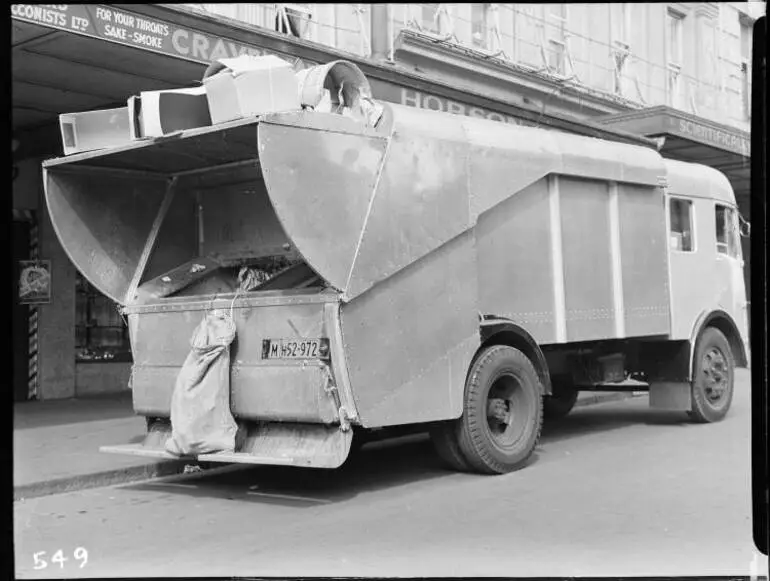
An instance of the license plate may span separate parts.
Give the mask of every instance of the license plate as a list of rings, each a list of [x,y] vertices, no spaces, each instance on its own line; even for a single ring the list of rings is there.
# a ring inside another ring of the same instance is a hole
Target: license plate
[[[327,357],[329,352],[327,339],[265,339],[263,342],[263,359],[323,359]]]

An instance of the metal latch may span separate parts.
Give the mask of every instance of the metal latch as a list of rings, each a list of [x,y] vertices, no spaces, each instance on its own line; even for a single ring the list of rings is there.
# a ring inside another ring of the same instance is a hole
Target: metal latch
[[[341,431],[345,432],[350,430],[350,417],[345,407],[341,405],[341,401],[338,389],[335,383],[334,383],[332,374],[328,366],[324,366],[326,381],[324,387],[324,391],[332,397],[334,401],[340,423],[340,427]]]

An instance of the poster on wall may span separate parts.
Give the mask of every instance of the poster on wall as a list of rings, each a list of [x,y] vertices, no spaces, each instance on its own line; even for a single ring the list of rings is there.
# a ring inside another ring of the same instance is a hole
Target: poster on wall
[[[19,290],[19,299],[21,304],[43,304],[50,303],[51,299],[51,264],[50,260],[24,260],[19,262],[20,267]]]

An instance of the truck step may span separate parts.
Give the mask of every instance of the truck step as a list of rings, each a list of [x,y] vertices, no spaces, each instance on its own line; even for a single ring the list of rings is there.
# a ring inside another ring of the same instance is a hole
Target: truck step
[[[182,457],[171,454],[165,450],[165,442],[171,435],[170,427],[162,434],[156,429],[148,435],[143,443],[107,446],[101,447],[99,452],[147,457],[162,460],[186,460],[191,461],[290,466],[322,468],[336,468],[342,465],[348,456],[352,439],[352,430],[342,431],[338,425],[324,425],[264,423],[249,425],[238,449],[233,452],[209,453]]]

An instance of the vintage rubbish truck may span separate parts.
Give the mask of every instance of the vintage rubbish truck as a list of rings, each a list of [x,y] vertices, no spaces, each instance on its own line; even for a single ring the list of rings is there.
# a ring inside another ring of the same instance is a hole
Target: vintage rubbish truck
[[[148,432],[143,443],[102,448],[107,452],[170,458],[163,446],[170,433],[170,406],[175,380],[190,348],[189,337],[207,310],[233,308],[237,334],[231,353],[230,410],[245,431],[234,452],[198,455],[197,461],[336,468],[344,463],[355,440],[376,429],[418,425],[430,431],[438,453],[453,469],[500,474],[522,467],[538,444],[543,416],[568,414],[580,390],[649,390],[651,407],[684,412],[697,423],[723,419],[731,404],[736,367],[748,365],[746,302],[735,197],[725,176],[709,167],[666,160],[651,148],[384,103],[376,127],[336,113],[305,110],[273,113],[185,131],[178,135],[50,160],[44,164],[45,195],[55,231],[73,263],[94,286],[120,305],[127,318],[133,354],[132,384],[134,412],[147,418]],[[236,296],[238,268],[284,257],[292,264],[251,291]]]

